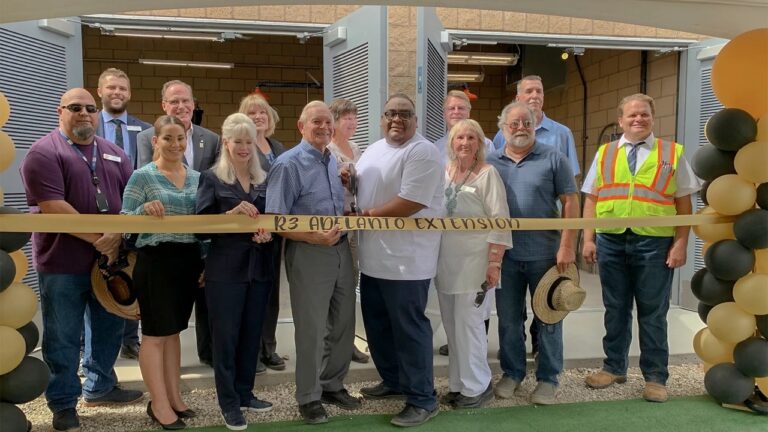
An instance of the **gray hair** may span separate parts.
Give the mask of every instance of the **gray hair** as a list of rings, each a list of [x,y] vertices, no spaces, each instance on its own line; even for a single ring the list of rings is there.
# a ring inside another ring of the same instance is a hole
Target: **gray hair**
[[[505,143],[509,141],[510,135],[508,128],[505,127],[510,112],[515,109],[521,109],[528,113],[529,118],[532,123],[535,124],[535,115],[528,105],[522,102],[512,102],[504,107],[501,113],[498,118],[497,126],[501,130],[503,135],[505,139]]]
[[[537,81],[541,83],[543,88],[543,81],[541,77],[537,75],[527,75],[518,81],[516,86],[516,90],[518,94],[522,91],[522,85],[524,81]]]
[[[447,153],[449,160],[454,161],[456,157],[452,144],[455,137],[459,132],[466,130],[476,135],[478,139],[478,149],[476,155],[476,159],[481,162],[485,160],[485,135],[479,123],[471,119],[464,119],[456,123],[449,132],[447,143]]]
[[[168,89],[172,86],[176,85],[180,85],[186,87],[189,91],[191,97],[194,98],[192,88],[190,85],[180,80],[172,80],[167,82],[162,86],[161,93],[161,100],[165,101],[165,95]]]

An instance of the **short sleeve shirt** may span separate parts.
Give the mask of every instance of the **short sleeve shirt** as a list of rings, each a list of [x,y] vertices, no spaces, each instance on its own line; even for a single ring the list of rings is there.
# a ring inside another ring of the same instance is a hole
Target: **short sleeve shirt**
[[[65,201],[81,214],[99,214],[96,202],[96,188],[93,183],[90,164],[94,145],[96,145],[96,174],[99,179],[99,188],[105,196],[109,205],[108,214],[119,214],[122,203],[122,195],[132,171],[132,163],[122,149],[101,137],[94,137],[94,144],[88,145],[70,144],[66,137],[57,129],[35,142],[23,160],[20,170],[31,213],[40,213],[38,202],[61,200]],[[65,233],[33,233],[33,257],[36,271],[45,273],[88,274],[98,254],[94,247],[86,241]]]
[[[516,162],[507,156],[502,148],[488,156],[487,162],[496,168],[504,183],[511,218],[559,218],[558,204],[560,196],[577,193],[577,189],[569,162],[565,156],[557,150],[537,141],[532,150],[520,162]],[[513,248],[506,251],[506,258],[518,261],[530,261],[555,258],[559,246],[560,234],[558,230],[539,230],[537,231],[513,231]]]

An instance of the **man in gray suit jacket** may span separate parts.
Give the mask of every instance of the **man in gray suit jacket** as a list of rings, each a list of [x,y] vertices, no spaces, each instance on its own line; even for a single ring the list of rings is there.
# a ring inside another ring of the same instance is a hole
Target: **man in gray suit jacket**
[[[185,160],[192,169],[201,172],[210,168],[215,162],[220,150],[220,137],[216,134],[205,128],[192,124],[192,117],[194,109],[194,99],[192,89],[189,85],[179,80],[172,80],[164,84],[161,92],[162,100],[162,109],[168,115],[179,118],[184,124],[187,132],[187,147],[185,153]],[[210,366],[213,359],[212,355],[211,340],[207,308],[203,289],[199,289],[196,297],[195,312],[195,328],[196,332],[198,356],[201,362]],[[151,139],[154,134],[154,128],[150,128],[138,134],[138,166],[140,167],[152,161],[153,151]]]
[[[102,110],[98,118],[96,135],[114,143],[123,149],[130,159],[132,168],[136,169],[137,151],[137,135],[142,131],[148,129],[151,125],[128,114],[127,108],[131,98],[130,80],[124,71],[114,68],[108,68],[99,76],[97,94],[101,98]],[[138,321],[126,319],[120,356],[127,359],[138,359],[139,344],[138,327]],[[89,321],[85,320],[87,326]]]

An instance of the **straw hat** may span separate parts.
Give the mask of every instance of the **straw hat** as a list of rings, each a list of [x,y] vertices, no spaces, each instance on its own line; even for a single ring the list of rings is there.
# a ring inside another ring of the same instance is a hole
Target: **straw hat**
[[[559,272],[556,265],[549,269],[541,279],[537,286],[532,300],[532,304],[535,315],[543,322],[549,324],[554,324],[564,319],[569,312],[576,310],[582,305],[586,297],[586,291],[579,286],[579,273],[575,264],[570,264],[564,273]]]
[[[91,281],[94,294],[101,305],[110,313],[126,319],[139,320],[139,307],[136,297],[136,292],[133,286],[132,275],[136,259],[135,252],[122,253],[117,261],[110,266],[106,266],[106,257],[102,256],[93,266],[91,274]]]

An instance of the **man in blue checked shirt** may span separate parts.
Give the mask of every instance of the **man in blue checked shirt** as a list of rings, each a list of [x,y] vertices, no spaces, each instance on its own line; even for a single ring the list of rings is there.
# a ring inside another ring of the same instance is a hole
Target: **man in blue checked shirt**
[[[361,402],[349,394],[342,384],[352,359],[355,322],[355,280],[350,249],[347,237],[337,226],[327,231],[282,234],[286,238],[285,259],[295,329],[296,363],[296,397],[301,415],[308,424],[327,423],[328,415],[322,403],[331,404],[350,410],[360,408]],[[322,101],[312,101],[304,107],[297,125],[303,137],[300,143],[277,158],[268,175],[266,212],[276,214],[343,216],[344,190],[338,174],[336,160],[327,147],[333,134],[333,118],[327,106]]]

